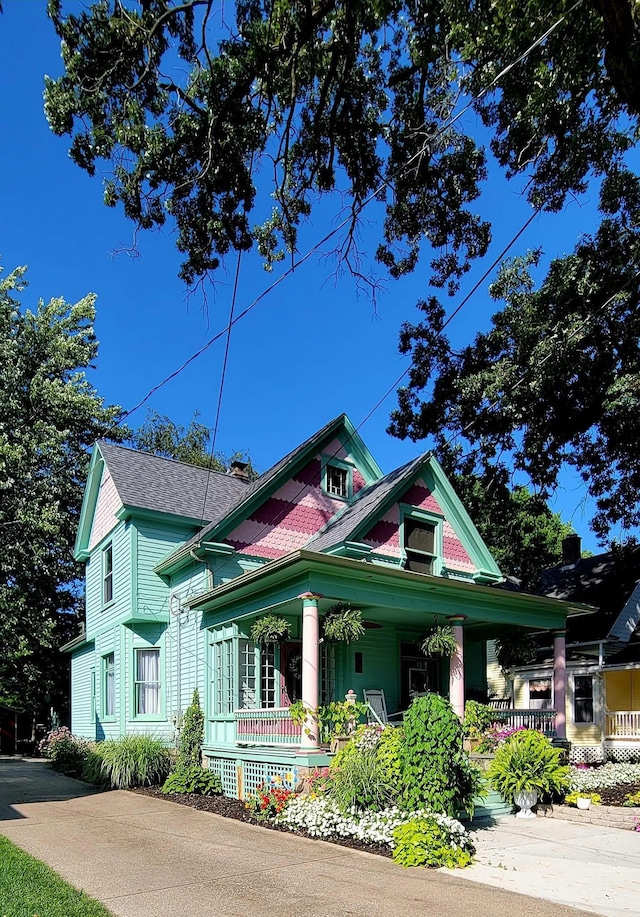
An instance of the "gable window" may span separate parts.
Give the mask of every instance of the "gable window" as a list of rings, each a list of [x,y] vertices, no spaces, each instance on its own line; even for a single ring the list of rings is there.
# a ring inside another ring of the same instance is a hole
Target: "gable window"
[[[574,723],[579,724],[594,723],[593,675],[574,675],[574,696],[573,700],[574,712]]]
[[[330,463],[326,467],[326,490],[328,494],[346,499],[349,497],[349,469]]]
[[[102,600],[104,606],[113,600],[113,553],[112,544],[108,544],[103,550],[102,555]]]
[[[113,652],[103,656],[103,683],[102,687],[103,691],[103,702],[102,704],[104,717],[111,717],[115,716],[115,657]]]
[[[529,680],[528,684],[529,688],[529,708],[533,710],[552,710],[552,687],[551,678],[538,678]]]
[[[137,716],[146,715],[160,715],[161,711],[160,676],[160,649],[139,649],[135,651],[135,712]]]
[[[424,574],[433,574],[435,570],[435,563],[437,556],[437,523],[410,517],[405,517],[403,526],[404,538],[404,551],[406,556],[405,569]]]

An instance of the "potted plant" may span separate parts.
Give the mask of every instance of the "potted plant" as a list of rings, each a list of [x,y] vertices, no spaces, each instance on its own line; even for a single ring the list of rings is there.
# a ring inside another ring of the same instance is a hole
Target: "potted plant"
[[[349,603],[338,602],[327,610],[322,620],[322,635],[324,640],[331,643],[342,642],[349,644],[356,641],[366,633],[362,620],[362,615],[360,610],[352,607]]]
[[[250,632],[251,638],[254,642],[259,644],[280,643],[286,641],[290,635],[291,626],[285,617],[269,613],[257,619],[252,626]]]
[[[455,653],[457,649],[457,642],[451,627],[434,624],[431,630],[422,641],[420,645],[421,651],[427,656],[433,656],[452,657]]]
[[[513,735],[501,746],[496,750],[495,758],[487,772],[487,777],[492,785],[506,801],[515,803],[520,809],[516,817],[527,818],[535,817],[532,808],[540,798],[561,792],[567,787],[569,768],[560,764],[561,750],[553,747],[548,739],[540,733],[532,730],[521,730]]]
[[[597,793],[577,792],[573,792],[566,795],[564,802],[568,805],[577,807],[579,809],[585,810],[590,809],[591,805],[599,805],[601,802],[601,796]]]

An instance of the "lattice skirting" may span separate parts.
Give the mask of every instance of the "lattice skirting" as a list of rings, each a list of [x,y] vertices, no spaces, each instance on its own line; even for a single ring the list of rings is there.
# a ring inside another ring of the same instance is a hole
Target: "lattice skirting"
[[[635,763],[640,762],[640,746],[630,747],[608,746],[606,749],[606,759],[612,761],[622,763]]]
[[[258,786],[265,784],[278,785],[290,790],[295,790],[303,776],[298,767],[251,760],[241,760],[209,757],[209,769],[220,776],[224,795],[233,798],[246,798],[254,793]]]
[[[572,744],[569,755],[569,759],[572,764],[599,764],[603,763],[605,759],[602,746],[577,746]]]

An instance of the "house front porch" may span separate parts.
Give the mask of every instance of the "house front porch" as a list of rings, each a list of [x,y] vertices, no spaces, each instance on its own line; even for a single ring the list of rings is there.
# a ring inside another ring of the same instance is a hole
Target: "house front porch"
[[[486,700],[486,641],[516,627],[551,630],[556,634],[558,697],[564,684],[563,631],[570,606],[554,600],[503,591],[468,580],[418,574],[400,568],[300,550],[191,600],[189,606],[202,612],[201,629],[210,684],[205,696],[205,740],[203,751],[211,768],[221,775],[226,793],[243,797],[266,779],[293,780],[311,769],[329,764],[328,748],[321,746],[317,714],[319,705],[344,698],[351,689],[362,702],[364,690],[383,689],[389,714],[407,709],[414,696],[431,690],[446,696],[461,717],[466,699]],[[327,645],[320,639],[322,616],[339,601],[361,610],[366,633],[354,644]],[[268,611],[283,617],[290,623],[290,633],[281,645],[261,647],[251,641],[251,625]],[[419,642],[434,624],[452,626],[457,648],[451,659],[429,659],[419,651]],[[300,699],[307,709],[306,723],[293,722],[289,705]],[[563,716],[554,713],[553,724],[547,716],[543,731],[562,732]]]

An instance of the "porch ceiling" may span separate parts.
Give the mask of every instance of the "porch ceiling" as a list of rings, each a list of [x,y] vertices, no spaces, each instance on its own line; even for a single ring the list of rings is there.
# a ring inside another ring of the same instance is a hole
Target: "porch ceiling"
[[[436,615],[440,620],[449,615],[465,615],[466,627],[481,637],[495,636],[497,632],[516,626],[538,629],[563,628],[568,614],[582,614],[596,611],[590,606],[506,591],[463,581],[419,574],[398,568],[303,550],[287,555],[237,579],[221,585],[191,600],[190,606],[204,610],[212,623],[251,616],[268,608],[300,610],[295,600],[305,592],[322,595],[321,609],[338,601],[350,602],[362,609],[366,620],[425,627]]]

